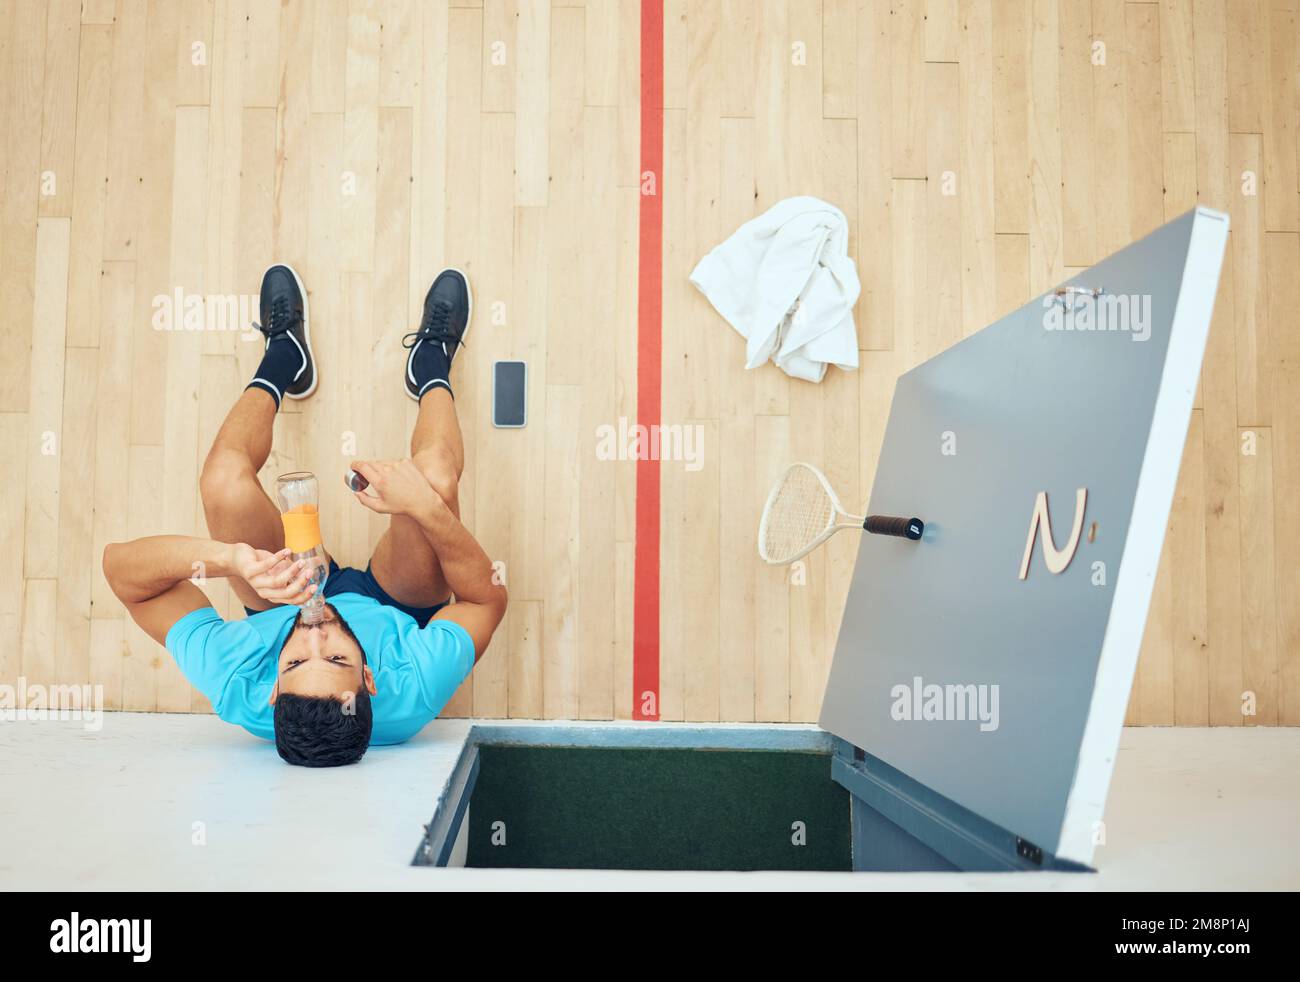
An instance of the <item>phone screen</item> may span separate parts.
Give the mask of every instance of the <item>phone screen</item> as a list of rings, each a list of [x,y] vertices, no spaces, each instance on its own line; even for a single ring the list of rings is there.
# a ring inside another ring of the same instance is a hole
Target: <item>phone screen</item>
[[[526,364],[521,361],[499,361],[494,364],[494,383],[493,424],[499,427],[521,427],[525,425],[526,411]]]

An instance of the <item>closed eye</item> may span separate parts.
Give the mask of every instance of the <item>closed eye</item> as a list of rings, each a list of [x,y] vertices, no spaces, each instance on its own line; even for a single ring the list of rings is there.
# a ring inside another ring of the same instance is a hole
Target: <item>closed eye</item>
[[[326,659],[327,663],[337,667],[351,668],[345,655],[333,655]],[[294,659],[285,664],[284,672],[288,673],[304,663],[304,659]]]

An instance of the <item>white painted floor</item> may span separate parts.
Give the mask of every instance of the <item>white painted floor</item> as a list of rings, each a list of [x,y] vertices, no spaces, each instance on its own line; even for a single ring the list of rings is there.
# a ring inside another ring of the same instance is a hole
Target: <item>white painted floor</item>
[[[1098,874],[946,874],[634,873],[591,871],[514,871],[416,868],[409,865],[471,723],[464,720],[437,721],[404,746],[371,749],[360,766],[322,770],[288,767],[267,744],[211,716],[111,713],[96,732],[77,721],[0,721],[0,889],[339,889],[616,889],[749,888],[814,889],[1268,890],[1300,888],[1300,728],[1125,729],[1106,815],[1107,841],[1097,852]]]

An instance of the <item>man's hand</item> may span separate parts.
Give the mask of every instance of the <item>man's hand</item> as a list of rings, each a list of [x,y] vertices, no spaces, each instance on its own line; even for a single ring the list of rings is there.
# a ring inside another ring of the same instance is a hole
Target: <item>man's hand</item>
[[[369,490],[355,493],[355,497],[366,507],[373,511],[384,514],[402,514],[417,518],[435,513],[446,506],[411,459],[392,461],[354,461],[351,467],[369,481]]]
[[[294,562],[289,559],[291,552],[288,548],[272,553],[241,543],[233,546],[232,564],[235,570],[261,598],[275,604],[302,605],[315,592],[315,586],[310,583],[314,568],[301,561]]]

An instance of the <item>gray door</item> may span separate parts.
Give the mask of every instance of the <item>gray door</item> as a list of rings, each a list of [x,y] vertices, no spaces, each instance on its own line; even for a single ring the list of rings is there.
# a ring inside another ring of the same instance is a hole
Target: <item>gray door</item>
[[[921,543],[863,534],[820,719],[822,726],[975,812],[1050,851],[1088,863],[1092,849],[1078,836],[1061,852],[1068,804],[1081,804],[1076,821],[1100,817],[1184,440],[1226,235],[1227,217],[1198,208],[1070,281],[1076,288],[1103,288],[1101,298],[1077,292],[1049,302],[1039,298],[904,375],[898,382],[869,506],[870,513],[921,517],[927,527]],[[1024,579],[1019,576],[1037,496],[1045,492],[1054,545],[1067,545],[1081,488],[1086,490],[1081,536],[1067,567],[1055,574],[1046,567],[1040,525]],[[1105,644],[1110,668],[1098,676]],[[1080,755],[1089,740],[1096,752]]]

